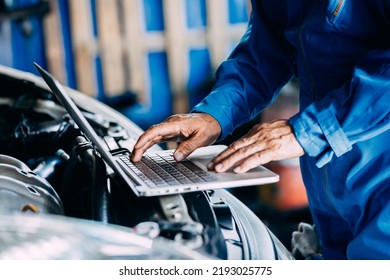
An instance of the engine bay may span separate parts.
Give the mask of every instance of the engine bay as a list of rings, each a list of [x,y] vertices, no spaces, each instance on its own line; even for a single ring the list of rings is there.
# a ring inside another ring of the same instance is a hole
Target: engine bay
[[[1,75],[0,118],[0,210],[3,215],[19,213],[42,215],[47,214],[123,226],[149,238],[162,237],[216,258],[225,259],[233,256],[228,256],[228,247],[234,247],[234,258],[243,258],[242,242],[235,225],[233,217],[227,204],[223,200],[213,196],[213,192],[202,192],[153,198],[138,198],[110,173],[104,162],[62,107],[48,90],[41,89],[29,81],[14,79]],[[130,148],[138,135],[124,128],[120,123],[90,111],[83,109],[83,113],[111,151],[124,146]],[[223,235],[222,230],[229,232],[229,239]]]

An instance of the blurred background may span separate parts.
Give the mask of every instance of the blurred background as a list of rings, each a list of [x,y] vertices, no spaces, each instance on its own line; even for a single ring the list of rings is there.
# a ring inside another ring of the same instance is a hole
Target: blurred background
[[[246,28],[251,8],[249,0],[0,0],[0,64],[36,74],[34,61],[46,68],[64,84],[95,98],[121,112],[143,129],[162,121],[171,114],[187,112],[205,96],[213,86],[215,70],[239,41]],[[280,183],[258,187],[233,189],[232,193],[238,197],[262,219],[289,250],[292,232],[300,221],[312,223],[297,159],[272,163],[266,166],[281,175]],[[254,120],[237,129],[233,135],[222,142],[227,144],[244,134],[253,124],[277,118],[288,118],[297,112],[299,80],[292,80],[283,90],[277,101]]]

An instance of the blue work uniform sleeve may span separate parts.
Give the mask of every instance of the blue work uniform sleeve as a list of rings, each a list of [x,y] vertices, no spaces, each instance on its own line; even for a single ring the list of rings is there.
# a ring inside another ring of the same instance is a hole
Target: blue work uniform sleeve
[[[319,101],[312,104],[304,110],[291,118],[289,122],[293,128],[298,141],[309,156],[316,158],[316,163],[318,167],[322,167],[331,160],[334,155],[338,157],[351,150],[354,143],[369,139],[389,129],[390,127],[389,115],[390,105],[390,49],[370,51],[359,60],[354,69],[350,82],[331,92]]]
[[[293,72],[293,52],[291,47],[283,36],[283,27],[272,22],[267,15],[266,11],[262,9],[261,4],[256,1],[252,1],[252,12],[247,30],[237,47],[233,51],[227,60],[221,64],[216,73],[216,83],[212,91],[206,98],[193,108],[192,112],[201,112],[209,114],[219,121],[222,129],[220,139],[224,138],[236,128],[255,117],[267,106],[274,100],[284,86],[292,76]]]

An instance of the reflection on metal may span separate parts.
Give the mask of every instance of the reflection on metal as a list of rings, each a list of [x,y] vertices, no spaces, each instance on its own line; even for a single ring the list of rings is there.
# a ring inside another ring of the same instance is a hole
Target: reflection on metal
[[[105,225],[98,223],[89,221],[58,216],[44,215],[38,216],[20,215],[0,216],[0,259],[16,260],[67,259],[135,259],[139,260],[146,259],[208,259],[210,258],[184,247],[174,243],[170,240],[159,238],[153,240],[139,235],[128,228],[114,225]]]

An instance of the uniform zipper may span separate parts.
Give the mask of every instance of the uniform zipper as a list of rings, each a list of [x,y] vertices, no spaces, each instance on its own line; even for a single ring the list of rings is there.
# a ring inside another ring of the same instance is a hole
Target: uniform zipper
[[[302,39],[304,29],[310,21],[311,18],[315,10],[318,0],[316,0],[313,5],[312,9],[306,19],[302,24],[299,31],[298,35],[300,50],[305,68],[308,72],[309,80],[311,88],[311,96],[314,103],[316,100],[316,94],[315,83],[311,72],[310,65],[306,57],[306,56],[303,44],[303,37]],[[330,196],[328,180],[327,169],[325,165],[323,169],[325,188],[325,192],[330,205],[341,219],[344,220],[342,216],[337,209],[334,204]],[[333,18],[334,18],[338,15],[341,8],[343,6],[344,0],[339,0],[337,5],[335,9],[332,14]]]
[[[311,72],[309,63],[306,57],[305,51],[303,45],[303,37],[302,39],[303,30],[309,22],[311,17],[313,14],[316,7],[317,1],[317,0],[314,3],[312,8],[309,14],[306,18],[306,19],[302,24],[300,27],[298,35],[298,39],[303,62],[305,66],[306,71],[308,71],[309,80],[311,87],[311,95],[312,101],[315,101],[316,94],[315,91],[315,85]]]
[[[345,220],[334,204],[330,194],[328,178],[327,166],[325,165],[323,169],[324,173],[325,191],[329,202],[331,206],[340,218],[341,220],[345,221]],[[332,13],[332,16],[331,21],[334,22],[341,10],[345,1],[346,0],[338,0],[337,4]]]
[[[324,173],[325,191],[329,202],[331,206],[340,218],[342,220],[346,222],[345,220],[334,204],[333,201],[330,196],[329,188],[328,177],[326,164],[323,168]]]
[[[336,7],[333,12],[332,14],[333,18],[333,19],[338,16],[338,15],[340,11],[342,6],[343,6],[344,2],[344,0],[339,0]]]
[[[331,16],[330,20],[333,24],[334,22],[339,15],[342,8],[345,2],[345,0],[338,0],[337,4],[333,11],[331,15]]]

